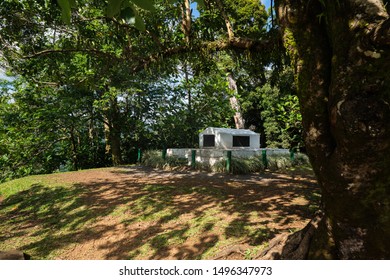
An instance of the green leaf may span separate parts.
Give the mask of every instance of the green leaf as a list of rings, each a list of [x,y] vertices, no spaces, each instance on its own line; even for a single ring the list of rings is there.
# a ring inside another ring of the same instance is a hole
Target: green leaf
[[[109,17],[113,17],[119,14],[121,9],[122,1],[124,0],[110,0],[108,1],[107,12],[107,16]]]
[[[69,25],[70,24],[71,14],[71,6],[69,0],[57,0],[58,3],[62,11],[62,19],[65,23]]]
[[[135,14],[132,8],[130,7],[126,7],[125,9],[121,11],[120,15],[123,20],[128,24],[130,24],[134,25],[135,23]]]
[[[193,1],[197,2],[197,8],[205,8],[205,5],[204,0],[195,0]]]
[[[134,25],[137,29],[141,31],[145,31],[146,29],[145,23],[144,22],[142,18],[137,14],[135,16],[135,21]]]
[[[177,0],[168,0],[168,3],[170,4],[174,4],[179,1]]]
[[[151,11],[155,11],[156,10],[154,6],[154,1],[152,0],[131,0],[134,4],[141,8],[145,10]]]
[[[69,0],[70,9],[71,8],[76,8],[77,4],[76,6],[76,0]]]
[[[121,18],[127,22],[129,24],[134,25],[134,27],[141,31],[145,31],[146,29],[146,27],[143,18],[138,14],[137,9],[133,4],[130,4],[130,6],[128,6],[123,10],[121,12]]]

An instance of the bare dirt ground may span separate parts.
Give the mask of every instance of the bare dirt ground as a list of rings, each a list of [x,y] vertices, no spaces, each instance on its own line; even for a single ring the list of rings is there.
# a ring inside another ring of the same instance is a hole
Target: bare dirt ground
[[[296,231],[304,227],[317,209],[320,200],[319,189],[311,172],[277,173],[266,172],[262,174],[244,175],[215,174],[188,170],[176,171],[165,171],[136,166],[123,167],[98,169],[48,175],[49,181],[58,187],[51,187],[46,183],[32,185],[30,189],[7,199],[6,204],[15,206],[3,218],[10,221],[0,240],[3,244],[3,250],[18,249],[28,253],[38,259],[192,259],[250,259],[266,246],[268,241],[280,233]]]
[[[125,259],[129,258],[152,259],[182,259],[217,258],[223,254],[222,258],[244,259],[258,245],[266,242],[277,234],[286,231],[293,231],[303,228],[315,211],[319,201],[318,188],[312,175],[269,173],[254,175],[237,175],[215,174],[184,171],[171,172],[139,167],[122,167],[74,173],[63,173],[58,176],[58,180],[79,184],[88,190],[86,193],[89,207],[94,211],[101,212],[122,206],[122,212],[117,215],[98,215],[98,219],[91,224],[88,232],[84,231],[74,237],[77,242],[64,250],[56,259]],[[148,192],[153,191],[153,185],[159,190],[166,185],[170,193],[161,194],[162,189],[142,207],[131,203],[140,200]],[[222,252],[237,244],[241,253],[226,254]],[[145,219],[131,220],[131,214],[140,213],[146,215]],[[191,230],[199,226],[191,221],[198,220],[202,225],[202,229],[191,234]],[[152,216],[169,209],[165,216]]]

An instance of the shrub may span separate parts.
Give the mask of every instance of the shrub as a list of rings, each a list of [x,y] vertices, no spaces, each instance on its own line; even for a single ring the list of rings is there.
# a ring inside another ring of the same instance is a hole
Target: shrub
[[[309,166],[311,165],[309,159],[307,155],[302,153],[296,153],[295,156],[293,163],[294,166]]]
[[[249,169],[251,173],[260,172],[265,170],[265,167],[261,158],[259,157],[250,157],[247,161],[249,168]]]
[[[164,164],[165,161],[163,159],[160,151],[156,150],[147,150],[149,151],[145,151],[142,155],[141,163],[145,166],[156,168],[162,168]]]
[[[285,170],[292,167],[293,165],[293,163],[289,155],[272,155],[267,157],[268,163],[268,169],[272,171],[281,170]]]
[[[211,167],[211,171],[214,172],[218,173],[222,173],[226,172],[226,160],[220,160],[218,161]]]
[[[296,153],[294,159],[295,160],[291,160],[290,155],[269,155],[267,156],[268,164],[268,169],[272,171],[281,170],[285,170],[293,167],[300,166],[310,166],[310,163],[308,158],[307,155],[300,153]]]
[[[182,166],[186,166],[187,164],[187,159],[185,159],[173,156],[166,156],[165,161],[162,157],[162,152],[157,150],[148,150],[150,151],[145,151],[143,155],[142,154],[142,159],[141,161],[144,166],[163,169],[171,169],[175,167]]]
[[[234,174],[246,174],[260,172],[264,171],[265,168],[261,159],[257,157],[244,158],[240,157],[234,158],[233,156],[231,163],[231,172]],[[226,161],[225,159],[217,162],[211,167],[212,172],[222,173],[226,172]]]
[[[208,163],[196,162],[195,165],[195,169],[198,170],[210,172],[215,172],[219,173],[219,171],[215,171],[214,168],[215,164],[214,166],[212,166]]]

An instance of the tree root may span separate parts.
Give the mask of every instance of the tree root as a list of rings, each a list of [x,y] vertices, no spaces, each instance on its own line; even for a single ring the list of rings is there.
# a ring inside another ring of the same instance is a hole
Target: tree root
[[[245,255],[245,251],[246,251],[251,248],[250,246],[242,244],[235,244],[237,245],[230,246],[226,248],[217,254],[213,259],[214,260],[221,260],[230,259],[228,258],[236,254],[241,255],[239,256],[244,257]],[[233,258],[236,259],[238,258]]]
[[[270,241],[268,248],[263,251],[255,257],[255,259],[268,260],[278,260],[282,259],[287,260],[299,260],[306,259],[309,251],[310,246],[310,242],[323,217],[323,214],[320,210],[311,221],[301,230],[297,232],[291,234],[287,233],[280,234]]]

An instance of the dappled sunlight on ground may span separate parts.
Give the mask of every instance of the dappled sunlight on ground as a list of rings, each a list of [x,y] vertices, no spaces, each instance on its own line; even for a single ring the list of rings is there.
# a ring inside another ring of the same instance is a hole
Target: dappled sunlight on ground
[[[0,219],[8,222],[2,227],[3,233],[0,237],[0,250],[15,248],[28,252],[34,258],[76,259],[211,259],[226,247],[235,244],[244,244],[247,249],[246,253],[236,258],[250,258],[252,254],[264,247],[270,239],[279,233],[288,231],[292,232],[304,227],[319,205],[319,190],[312,175],[289,175],[278,173],[268,173],[252,175],[230,175],[182,171],[170,172],[134,166],[128,167],[110,168],[55,174],[50,180],[59,186],[47,187],[43,184],[33,186],[27,190],[4,199],[1,205],[6,209],[0,211]]]

